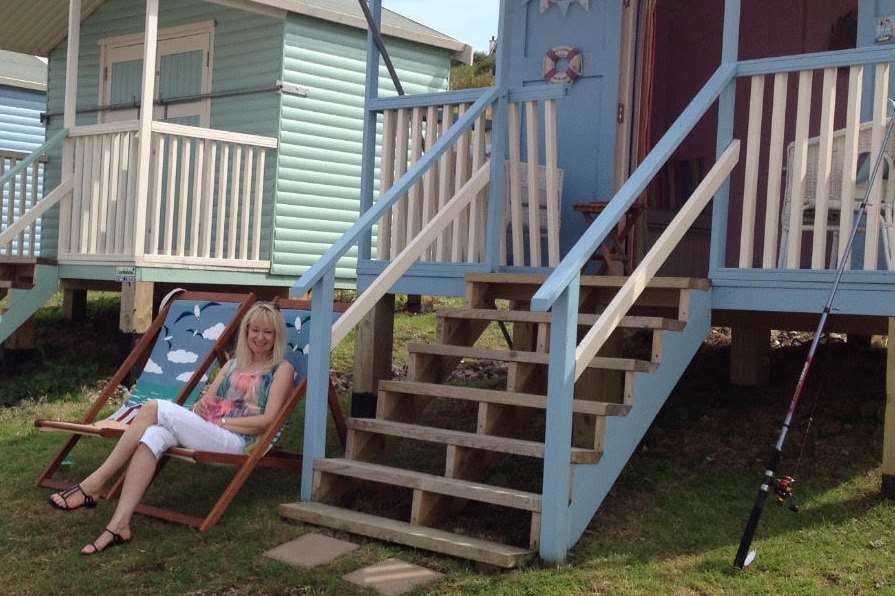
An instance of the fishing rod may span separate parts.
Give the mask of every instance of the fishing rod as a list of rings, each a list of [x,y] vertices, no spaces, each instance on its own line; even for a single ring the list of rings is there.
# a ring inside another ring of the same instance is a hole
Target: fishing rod
[[[792,495],[792,486],[795,481],[790,475],[775,480],[776,471],[782,457],[784,443],[791,424],[794,413],[800,401],[814,357],[833,305],[845,269],[850,260],[851,251],[859,228],[870,201],[870,196],[878,174],[885,150],[895,129],[895,117],[891,117],[887,126],[885,135],[871,172],[863,199],[859,206],[845,249],[840,261],[828,299],[821,313],[819,321],[778,438],[772,449],[770,458],[752,510],[742,536],[734,561],[735,566],[742,569],[751,564],[755,559],[756,551],[750,548],[770,490],[773,488],[780,504]],[[890,106],[895,107],[895,100],[889,99]]]

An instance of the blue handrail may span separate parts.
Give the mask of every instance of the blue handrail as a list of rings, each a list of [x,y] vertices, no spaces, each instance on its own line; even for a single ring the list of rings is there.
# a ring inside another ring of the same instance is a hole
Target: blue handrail
[[[29,156],[17,164],[17,165],[0,177],[0,188],[32,164],[48,151],[57,145],[68,136],[69,129],[63,129],[58,132],[43,144],[32,152]]]
[[[578,275],[591,256],[605,240],[631,206],[646,188],[673,153],[715,101],[727,85],[733,81],[737,71],[736,64],[722,64],[640,165],[618,191],[597,219],[593,222],[535,294],[531,302],[531,310],[543,312],[549,311],[561,294]]]
[[[296,281],[292,288],[292,296],[304,296],[327,272],[334,269],[338,261],[383,215],[390,208],[422,177],[432,164],[438,160],[443,152],[453,145],[460,135],[464,133],[494,100],[498,94],[498,88],[493,88],[479,97],[466,113],[443,135],[423,157],[412,165],[407,172],[366,211],[359,218],[324,254],[317,262]]]

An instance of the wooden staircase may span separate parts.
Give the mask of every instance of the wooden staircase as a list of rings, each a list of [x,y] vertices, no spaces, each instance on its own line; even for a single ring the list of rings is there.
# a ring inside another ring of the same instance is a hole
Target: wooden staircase
[[[408,344],[408,380],[380,382],[376,418],[348,420],[348,440],[344,458],[316,459],[313,502],[283,504],[279,511],[284,517],[503,567],[518,567],[536,554],[540,541],[547,376],[550,314],[528,311],[529,301],[545,277],[536,275],[468,274],[466,308],[438,311],[437,344]],[[687,364],[661,374],[665,347],[679,336],[689,336],[687,363],[708,330],[707,302],[699,301],[699,324],[689,329],[694,295],[707,295],[708,281],[676,278],[655,278],[576,384],[573,405],[572,467],[600,475],[601,461],[613,448],[624,454],[621,464],[601,473],[612,483]],[[626,279],[622,277],[582,277],[580,329],[590,326]],[[463,360],[488,360],[506,365],[506,381],[495,387],[468,387],[450,383],[451,374]],[[636,415],[640,409],[651,412],[641,432],[607,441],[607,425]],[[486,329],[497,321],[510,327],[512,346],[502,349],[475,345]],[[639,405],[638,387],[652,377],[663,378],[658,404]],[[475,518],[497,520],[497,532],[486,531],[475,524]],[[465,508],[474,510],[472,527],[457,527]],[[584,488],[575,490],[572,500],[594,501]],[[370,489],[383,493],[379,503],[370,503]],[[599,498],[585,521],[585,526],[603,498]]]

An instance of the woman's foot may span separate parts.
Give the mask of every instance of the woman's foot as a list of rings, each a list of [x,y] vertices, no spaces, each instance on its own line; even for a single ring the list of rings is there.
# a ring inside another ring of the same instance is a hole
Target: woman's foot
[[[130,529],[126,527],[116,530],[107,526],[94,542],[82,548],[80,552],[84,555],[92,555],[97,554],[109,548],[116,546],[125,544],[130,541],[131,537]]]
[[[62,491],[53,494],[48,498],[48,502],[54,507],[61,510],[68,511],[74,510],[83,507],[90,509],[96,507],[96,500],[92,493],[83,488],[81,484],[76,484]]]

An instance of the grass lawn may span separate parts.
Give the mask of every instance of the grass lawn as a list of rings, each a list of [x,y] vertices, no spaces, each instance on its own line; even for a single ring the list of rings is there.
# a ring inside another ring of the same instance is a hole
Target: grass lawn
[[[206,534],[136,516],[133,543],[87,559],[77,551],[100,532],[112,509],[108,502],[91,511],[59,512],[45,503],[49,491],[35,487],[33,482],[65,437],[36,431],[31,421],[38,417],[76,419],[123,358],[124,342],[117,340],[118,297],[91,294],[89,322],[65,322],[57,302],[40,311],[37,319],[40,363],[7,365],[0,377],[0,594],[362,594],[340,577],[362,566],[394,556],[444,572],[445,578],[417,593],[458,594],[895,594],[895,505],[879,497],[885,351],[833,344],[821,356],[824,392],[799,470],[794,471],[805,420],[796,423],[782,471],[796,475],[800,514],[768,504],[756,544],[760,556],[748,573],[735,572],[730,565],[766,459],[807,346],[787,346],[772,351],[772,386],[748,390],[726,386],[728,351],[722,342],[706,343],[566,564],[558,568],[535,566],[520,571],[495,573],[458,560],[340,534],[363,545],[358,550],[326,567],[304,572],[260,556],[263,551],[317,528],[284,522],[276,514],[276,505],[296,498],[298,478],[264,469],[254,475],[217,527]],[[175,506],[188,513],[204,512],[229,477],[228,471],[172,462],[148,497],[149,502]],[[64,475],[79,478],[100,462],[110,446],[105,440],[87,439],[76,449]],[[396,322],[398,343],[434,337],[434,315],[400,315]],[[351,337],[336,352],[333,363],[339,372],[351,371]],[[300,425],[294,425],[287,442],[297,442]],[[404,357],[398,344],[395,364],[401,366]],[[500,342],[496,329],[486,341]]]

